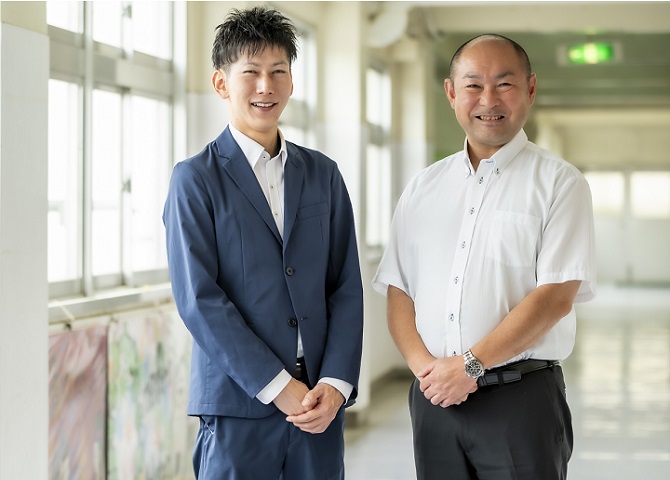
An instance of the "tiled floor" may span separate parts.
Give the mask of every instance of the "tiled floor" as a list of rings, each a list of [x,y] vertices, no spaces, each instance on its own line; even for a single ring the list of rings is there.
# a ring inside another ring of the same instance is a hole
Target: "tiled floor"
[[[575,351],[563,364],[566,378],[568,396],[572,411],[575,437],[575,450],[569,465],[569,480],[670,480],[670,290],[601,288],[594,302],[578,306],[578,333]],[[374,393],[369,419],[365,427],[349,428],[345,432],[346,448],[345,461],[348,480],[415,480],[407,399],[409,379],[389,382]]]

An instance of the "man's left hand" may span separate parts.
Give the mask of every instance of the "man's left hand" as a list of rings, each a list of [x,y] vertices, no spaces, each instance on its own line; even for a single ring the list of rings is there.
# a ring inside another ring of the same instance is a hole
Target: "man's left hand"
[[[345,401],[343,395],[334,387],[325,383],[319,383],[305,395],[302,404],[308,411],[298,415],[287,416],[286,420],[293,423],[297,427],[306,432],[316,434],[324,432],[328,427]]]
[[[477,390],[477,381],[465,374],[463,358],[460,356],[455,356],[435,360],[418,373],[417,377],[420,382],[420,388],[424,395],[432,404],[446,407],[464,402],[467,398],[469,394]]]

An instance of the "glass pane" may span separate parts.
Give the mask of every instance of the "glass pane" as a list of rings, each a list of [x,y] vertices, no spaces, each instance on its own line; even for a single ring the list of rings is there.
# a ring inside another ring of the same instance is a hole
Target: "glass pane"
[[[120,223],[121,191],[122,187],[121,176],[121,150],[122,146],[121,127],[121,98],[119,94],[94,89],[92,108],[92,184],[91,188],[92,202],[92,254],[91,263],[93,275],[120,273],[120,237],[121,227]]]
[[[47,23],[56,27],[72,31],[76,33],[82,33],[81,8],[84,2],[72,1],[47,1],[46,5]]]
[[[93,21],[92,34],[95,41],[111,45],[118,47],[122,47],[122,13],[123,11],[122,2],[116,1],[106,1],[102,2],[90,2],[89,5],[93,5]]]
[[[390,78],[384,73],[372,68],[368,68],[366,79],[366,96],[367,120],[371,123],[382,127],[388,129],[390,122],[391,97],[390,93]]]
[[[79,86],[75,84],[51,79],[49,81],[48,144],[48,281],[72,280],[80,277],[81,242],[80,237],[79,180],[81,176],[79,167],[81,154],[79,141],[81,104]]]
[[[126,166],[130,174],[131,181],[130,196],[130,219],[128,247],[131,251],[131,268],[134,272],[139,271],[167,268],[164,231],[162,220],[162,211],[171,169],[171,131],[170,108],[169,103],[133,95],[130,99],[130,126],[128,130],[130,146],[130,165]]]
[[[634,172],[631,176],[631,206],[633,216],[643,218],[670,218],[670,172]]]
[[[624,205],[625,187],[624,177],[622,173],[618,172],[586,172],[585,175],[591,189],[594,213],[595,215],[606,216],[615,216],[621,214]]]
[[[390,153],[387,148],[368,144],[366,160],[367,164],[366,174],[367,178],[366,201],[366,241],[368,245],[382,246],[387,243],[391,218],[391,168]]]
[[[172,6],[171,2],[161,1],[149,2],[145,1],[141,2],[135,1],[132,5],[133,44],[134,50],[165,59],[172,59]]]
[[[307,85],[308,73],[306,68],[307,66],[307,41],[302,37],[298,37],[298,54],[297,58],[291,67],[292,78],[294,87],[292,97],[298,100],[306,100]]]

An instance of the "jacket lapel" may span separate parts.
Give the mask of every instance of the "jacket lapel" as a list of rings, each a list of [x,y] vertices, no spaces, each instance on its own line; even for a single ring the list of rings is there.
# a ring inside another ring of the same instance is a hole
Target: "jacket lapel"
[[[233,138],[227,127],[217,139],[216,142],[221,160],[222,166],[240,190],[251,203],[276,238],[279,243],[283,243],[280,235],[270,209],[268,203],[255,175],[252,170],[243,153]]]
[[[297,149],[291,144],[287,142],[288,158],[285,166],[284,175],[284,245],[287,245],[294,225],[296,221],[298,208],[302,191],[304,176],[304,163]]]

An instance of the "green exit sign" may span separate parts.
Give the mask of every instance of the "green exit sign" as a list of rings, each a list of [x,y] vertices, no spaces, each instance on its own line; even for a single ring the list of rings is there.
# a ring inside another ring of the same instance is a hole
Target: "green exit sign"
[[[570,63],[577,64],[597,64],[611,62],[614,60],[614,45],[609,43],[599,42],[591,42],[574,45],[568,48],[568,59]]]

